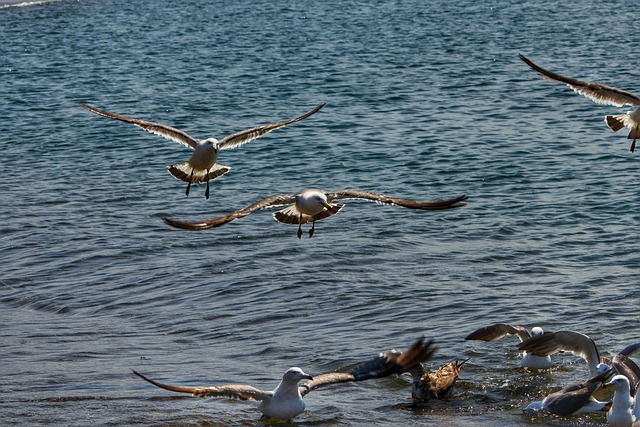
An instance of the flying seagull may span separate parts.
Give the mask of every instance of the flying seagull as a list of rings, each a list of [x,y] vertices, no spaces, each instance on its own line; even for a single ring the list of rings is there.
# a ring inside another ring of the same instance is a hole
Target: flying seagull
[[[531,331],[522,326],[498,323],[480,328],[468,335],[464,340],[479,340],[491,342],[499,339],[507,335],[514,335],[518,337],[521,342],[525,342],[533,337],[544,335],[543,329],[539,327],[532,328]],[[553,365],[549,356],[537,356],[524,351],[521,360],[521,366],[535,369],[548,368]]]
[[[163,217],[165,222],[173,227],[192,230],[201,230],[221,226],[229,222],[246,216],[260,209],[282,206],[288,206],[274,213],[273,217],[279,222],[286,224],[298,224],[297,237],[302,238],[302,225],[312,221],[312,226],[309,232],[309,237],[313,236],[315,229],[315,222],[329,217],[339,212],[344,205],[331,203],[336,200],[354,199],[374,201],[383,204],[388,204],[402,206],[407,208],[425,210],[437,210],[453,208],[463,206],[462,201],[466,200],[468,196],[462,196],[451,199],[434,201],[416,201],[393,198],[379,193],[350,189],[346,189],[332,192],[316,189],[306,189],[296,194],[290,195],[275,195],[267,197],[244,208],[228,215],[198,222],[185,222]]]
[[[221,140],[212,137],[202,140],[197,139],[181,130],[164,124],[131,118],[97,109],[86,104],[79,104],[84,108],[99,115],[133,124],[149,132],[182,144],[194,150],[188,161],[169,166],[168,170],[173,176],[182,181],[187,182],[186,195],[189,195],[191,184],[196,183],[206,182],[205,198],[209,199],[209,182],[228,172],[231,168],[217,162],[220,150],[232,149],[240,146],[283,126],[302,120],[318,112],[326,104],[322,103],[307,113],[295,118],[272,124],[253,127],[227,135]]]
[[[627,105],[639,108],[634,111],[629,111],[625,114],[605,116],[605,123],[615,132],[627,126],[630,130],[628,138],[633,140],[630,149],[632,153],[635,150],[636,140],[640,138],[640,97],[626,91],[600,83],[591,83],[563,76],[547,70],[537,65],[520,53],[519,58],[540,75],[547,80],[557,82],[565,83],[576,92],[588,98],[594,102],[600,104],[612,105],[617,107],[621,107]]]
[[[443,365],[434,371],[429,371],[422,362],[418,364],[409,370],[413,378],[412,389],[412,399],[416,402],[424,402],[433,399],[443,399],[448,395],[458,379],[461,366],[470,359],[467,359],[461,362],[455,361]]]
[[[611,359],[601,357],[594,341],[586,335],[575,331],[560,331],[554,333],[550,332],[526,341],[520,344],[518,348],[522,350],[538,356],[549,356],[561,351],[566,351],[583,358],[586,362],[591,375],[595,375],[609,366],[613,367],[617,373],[624,375],[630,380],[633,396],[640,385],[640,369],[628,356],[640,350],[640,343],[635,343],[627,346]],[[600,364],[604,362],[604,367]]]
[[[544,411],[556,415],[565,416],[576,415],[589,412],[605,411],[609,409],[610,403],[597,401],[592,395],[615,373],[610,369],[586,381],[572,384],[558,391],[547,396],[541,401],[537,401],[530,404],[525,408],[524,412],[533,412]]]
[[[406,372],[414,366],[431,357],[436,350],[432,340],[420,338],[409,349],[402,353],[394,351],[385,352],[357,366],[349,372],[331,372],[312,376],[305,373],[301,368],[295,367],[289,368],[284,374],[282,380],[273,391],[264,391],[248,385],[231,384],[227,385],[202,387],[174,386],[165,384],[154,381],[135,371],[134,374],[156,386],[174,392],[189,393],[196,397],[221,397],[260,401],[258,408],[262,413],[264,417],[289,421],[304,411],[305,407],[303,397],[313,390],[322,387],[339,383],[385,377],[393,374]],[[303,384],[298,384],[301,380],[306,380]]]

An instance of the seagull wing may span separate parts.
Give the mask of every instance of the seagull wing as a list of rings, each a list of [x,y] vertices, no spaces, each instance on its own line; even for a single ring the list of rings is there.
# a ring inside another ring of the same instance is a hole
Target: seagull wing
[[[139,373],[134,370],[133,373],[144,380],[160,388],[175,392],[188,393],[196,397],[219,397],[236,398],[242,400],[263,400],[271,397],[274,392],[267,391],[263,391],[251,386],[245,385],[234,384],[218,386],[214,387],[210,386],[191,387],[187,386],[173,386],[154,381]]]
[[[380,378],[409,371],[414,366],[428,359],[434,354],[437,349],[434,345],[433,341],[422,338],[414,343],[409,349],[404,352],[389,351],[380,354],[372,359],[360,364],[348,372],[336,372],[314,375],[312,380],[307,381],[299,387],[301,395],[304,396],[313,390],[323,386],[352,381],[361,381],[376,378]]]
[[[292,203],[295,201],[295,196],[287,196],[277,195],[265,198],[242,209],[225,216],[215,218],[203,221],[195,222],[178,221],[167,217],[162,218],[164,222],[173,227],[191,230],[202,230],[221,226],[231,221],[244,217],[257,210],[274,206],[279,206]]]
[[[177,142],[193,149],[197,146],[198,140],[192,137],[185,132],[164,124],[136,119],[127,117],[113,113],[103,111],[90,106],[86,104],[79,104],[84,108],[99,115],[133,124],[149,132]]]
[[[221,150],[228,149],[232,149],[247,143],[274,130],[287,125],[304,119],[314,114],[322,108],[326,103],[321,103],[309,112],[298,117],[273,124],[259,126],[236,132],[225,137],[220,142],[219,147]]]
[[[520,54],[519,58],[540,75],[547,80],[564,83],[568,85],[571,89],[584,96],[596,103],[601,104],[613,105],[619,107],[626,105],[640,107],[640,98],[632,93],[599,83],[591,83],[563,76],[547,70],[537,65],[527,58]]]
[[[468,335],[465,339],[466,340],[496,341],[506,335],[517,335],[521,342],[530,339],[532,335],[527,329],[521,326],[514,326],[507,324],[495,324],[480,328]]]
[[[632,360],[623,354],[617,354],[613,359],[611,364],[617,373],[625,376],[629,380],[630,386],[630,391],[632,398],[636,395],[638,390],[640,387],[640,367]]]
[[[618,353],[627,356],[631,355],[640,350],[640,342],[632,344],[631,344],[627,346]]]
[[[371,192],[352,189],[345,189],[337,191],[325,193],[330,201],[334,200],[355,199],[374,201],[383,204],[391,204],[413,209],[430,210],[448,209],[463,206],[464,204],[460,203],[468,198],[467,195],[445,200],[425,201],[417,201],[393,198],[382,194]]]
[[[588,365],[592,375],[598,372],[596,367],[600,360],[598,351],[594,341],[584,334],[572,331],[560,331],[554,333],[550,332],[540,336],[534,337],[520,344],[518,349],[537,356],[544,356],[551,355],[560,351],[569,351],[575,355],[584,358]]]
[[[595,391],[601,387],[607,379],[613,375],[613,370],[609,370],[594,377],[584,382],[572,384],[555,393],[548,396],[543,400],[543,408],[552,414],[564,416],[570,415],[580,410],[591,401],[591,397]]]

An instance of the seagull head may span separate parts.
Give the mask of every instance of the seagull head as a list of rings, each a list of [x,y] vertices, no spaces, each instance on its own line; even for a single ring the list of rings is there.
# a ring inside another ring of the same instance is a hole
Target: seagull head
[[[203,141],[203,143],[208,145],[216,152],[218,152],[220,143],[216,138],[212,137]]]
[[[630,383],[627,377],[619,374],[612,377],[604,386],[613,386],[614,390],[622,392],[626,391],[628,395],[630,388]]]
[[[319,204],[320,204],[326,208],[329,209],[333,206],[331,204],[328,200],[326,194],[322,193],[318,193],[320,194],[315,195],[315,198]]]
[[[533,327],[531,330],[532,336],[534,336],[534,337],[543,335],[544,333],[543,329],[540,327]]]
[[[297,367],[291,367],[284,373],[282,382],[284,383],[295,384],[304,379],[312,380],[313,378],[312,376],[305,373],[301,368]]]

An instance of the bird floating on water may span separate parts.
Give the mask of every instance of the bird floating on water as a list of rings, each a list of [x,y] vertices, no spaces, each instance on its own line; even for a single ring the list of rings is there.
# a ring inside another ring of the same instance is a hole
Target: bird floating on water
[[[307,113],[295,118],[272,124],[257,126],[227,135],[221,140],[212,137],[202,140],[197,139],[181,130],[164,124],[131,118],[97,109],[86,104],[79,104],[84,108],[99,115],[133,124],[149,132],[169,139],[184,145],[194,150],[188,161],[169,166],[168,170],[173,176],[182,181],[187,182],[186,195],[189,195],[191,184],[206,182],[205,198],[209,199],[209,181],[227,173],[231,168],[217,162],[220,150],[233,149],[249,142],[274,130],[309,117],[319,111],[326,104],[322,103]]]
[[[300,239],[302,235],[302,225],[312,221],[312,226],[309,232],[309,237],[313,236],[315,229],[315,222],[329,217],[339,212],[344,205],[331,203],[336,200],[354,199],[374,201],[383,204],[391,204],[413,209],[428,210],[435,210],[448,209],[463,206],[462,201],[467,200],[467,195],[445,200],[431,201],[416,201],[393,198],[379,193],[350,189],[346,189],[332,192],[316,189],[306,189],[296,194],[290,195],[276,195],[267,197],[242,209],[225,216],[197,222],[185,222],[163,217],[165,222],[173,227],[192,230],[201,230],[221,226],[229,222],[246,216],[253,212],[261,209],[279,206],[288,206],[274,213],[274,218],[279,222],[286,224],[294,224],[298,225],[297,235]]]
[[[539,66],[521,54],[519,54],[519,58],[540,75],[547,80],[557,82],[565,83],[576,92],[588,98],[594,102],[600,104],[612,105],[617,107],[621,107],[627,105],[639,108],[634,111],[629,111],[625,114],[605,116],[605,121],[610,128],[615,132],[627,126],[631,130],[627,138],[633,140],[629,151],[634,152],[636,144],[636,140],[640,139],[640,97],[626,91],[600,83],[591,83],[563,76],[547,70]]]
[[[609,427],[632,427],[635,421],[640,421],[637,414],[638,410],[637,406],[637,394],[634,400],[633,396],[632,398],[629,380],[626,376],[618,374],[612,377],[605,387],[610,386],[614,388],[614,394],[609,411],[607,413],[607,423]]]
[[[310,376],[298,367],[289,368],[284,374],[282,380],[273,391],[264,391],[248,385],[232,384],[227,385],[203,387],[175,386],[165,384],[154,381],[135,371],[134,374],[156,386],[174,392],[189,393],[196,397],[224,397],[245,400],[251,399],[260,401],[258,408],[262,413],[264,417],[282,420],[290,420],[304,411],[305,405],[303,399],[308,393],[317,388],[339,383],[380,378],[406,372],[414,366],[430,358],[437,349],[431,340],[422,338],[417,340],[406,352],[387,351],[357,366],[349,372],[333,372]],[[306,380],[303,384],[298,384],[301,380]]]
[[[523,410],[527,413],[532,413],[543,411],[556,415],[563,416],[570,416],[590,412],[607,411],[610,406],[610,402],[602,402],[595,399],[593,395],[615,372],[610,369],[586,381],[575,383],[564,388],[547,396],[541,401],[537,401],[530,404]]]
[[[409,370],[413,378],[412,387],[412,399],[416,402],[424,402],[433,399],[443,399],[448,395],[454,386],[458,379],[461,368],[469,359],[467,359],[461,362],[455,361],[443,365],[434,371],[429,371],[422,362],[418,364]]]
[[[533,327],[530,332],[525,327],[499,323],[480,328],[468,335],[464,340],[479,340],[491,342],[499,339],[507,335],[514,335],[518,337],[521,342],[525,342],[533,337],[544,335],[543,329],[539,327]],[[522,353],[521,366],[535,369],[548,368],[552,366],[551,358],[547,355],[543,356],[537,356],[525,351]]]

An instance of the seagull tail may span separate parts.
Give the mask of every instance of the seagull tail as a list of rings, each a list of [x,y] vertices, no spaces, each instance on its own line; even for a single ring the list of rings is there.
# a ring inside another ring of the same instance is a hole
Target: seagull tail
[[[206,182],[214,179],[227,173],[232,168],[221,164],[216,164],[210,169],[208,171],[203,169],[195,169],[187,162],[170,165],[167,169],[174,177],[184,182],[199,183]]]
[[[625,127],[626,125],[628,114],[623,114],[621,115],[609,115],[605,116],[605,121],[610,128],[615,132],[616,132]]]

